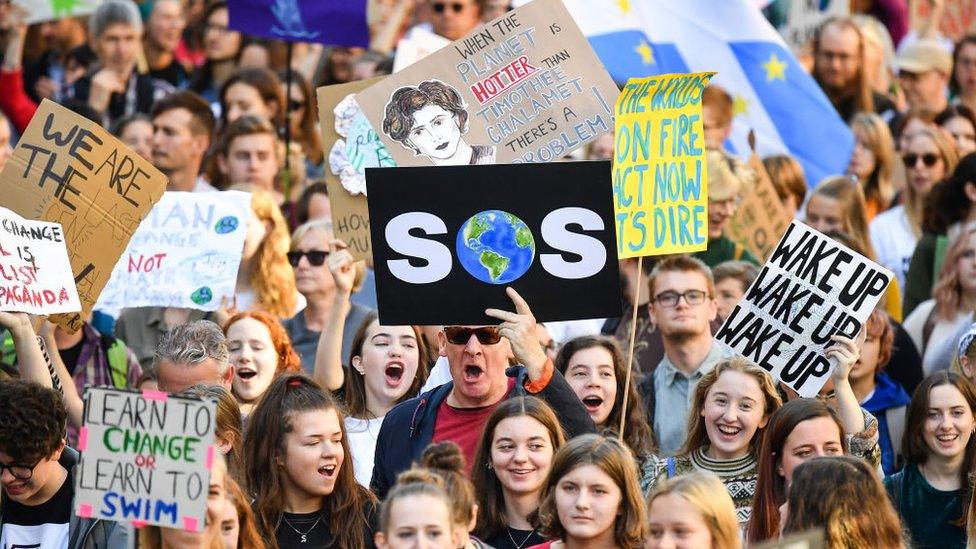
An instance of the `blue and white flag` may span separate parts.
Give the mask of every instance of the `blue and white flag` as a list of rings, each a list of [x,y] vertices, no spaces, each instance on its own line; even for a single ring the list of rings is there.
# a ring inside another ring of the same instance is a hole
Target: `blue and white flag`
[[[803,166],[810,187],[825,177],[844,173],[854,145],[852,133],[814,80],[799,64],[775,29],[766,21],[752,0],[563,0],[615,81],[620,85],[629,78],[676,72],[718,71],[712,81],[729,92],[734,100],[734,118],[731,144],[733,151],[748,154],[747,138],[750,128],[756,131],[758,153],[762,156],[785,153],[794,156]]]

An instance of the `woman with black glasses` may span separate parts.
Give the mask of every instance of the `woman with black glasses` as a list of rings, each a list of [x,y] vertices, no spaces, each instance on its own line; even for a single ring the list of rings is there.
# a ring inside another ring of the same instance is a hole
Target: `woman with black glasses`
[[[306,299],[306,307],[293,317],[283,322],[294,348],[300,356],[303,369],[310,374],[314,372],[316,352],[322,332],[332,312],[342,310],[342,343],[340,355],[344,360],[349,357],[353,335],[371,310],[350,302],[350,294],[359,290],[365,277],[365,265],[360,261],[350,266],[355,273],[347,292],[339,292],[335,280],[326,262],[330,259],[330,245],[341,245],[340,241],[335,243],[331,221],[325,220],[314,220],[299,226],[292,236],[288,260],[293,268],[297,290]],[[331,381],[319,379],[328,388],[336,388],[342,386],[342,379]]]

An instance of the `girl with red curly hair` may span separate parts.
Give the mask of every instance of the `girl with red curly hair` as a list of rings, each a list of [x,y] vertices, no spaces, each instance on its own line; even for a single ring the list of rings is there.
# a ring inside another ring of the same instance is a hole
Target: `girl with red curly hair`
[[[245,311],[233,315],[225,322],[223,330],[227,340],[230,361],[235,367],[232,391],[240,405],[242,414],[246,416],[259,398],[267,389],[275,378],[283,373],[297,373],[301,371],[300,358],[292,347],[291,342],[285,330],[277,319],[267,313],[259,311]]]

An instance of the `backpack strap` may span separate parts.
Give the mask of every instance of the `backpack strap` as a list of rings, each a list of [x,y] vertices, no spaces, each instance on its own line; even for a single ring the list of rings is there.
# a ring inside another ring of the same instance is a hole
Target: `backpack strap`
[[[933,285],[938,280],[946,255],[949,246],[951,242],[948,235],[938,235],[936,238],[933,262],[933,268],[932,277]]]
[[[101,338],[102,349],[106,354],[113,386],[120,389],[128,387],[128,380],[129,366],[127,349],[124,343],[119,339],[103,334]]]
[[[671,478],[675,476],[676,466],[676,459],[673,455],[666,458],[667,477]]]

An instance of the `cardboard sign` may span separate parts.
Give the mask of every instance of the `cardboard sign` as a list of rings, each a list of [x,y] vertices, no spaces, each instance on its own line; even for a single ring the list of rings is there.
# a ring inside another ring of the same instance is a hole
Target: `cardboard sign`
[[[216,193],[166,192],[134,234],[99,299],[97,306],[100,310],[116,311],[126,307],[154,306],[188,308],[212,311],[218,308],[222,296],[233,296],[250,212],[251,194],[239,191],[227,191]]]
[[[498,320],[487,317],[483,312],[488,307],[515,310],[504,289],[511,285],[527,300],[538,321],[549,321],[620,316],[620,283],[613,239],[613,213],[609,188],[609,162],[562,162],[545,165],[532,164],[368,169],[369,204],[380,319],[382,324],[461,325],[498,324]]]
[[[560,0],[536,0],[472,31],[468,35],[355,96],[398,166],[547,162],[561,158],[613,128],[611,103],[619,91]]]
[[[827,380],[834,364],[825,357],[826,348],[834,344],[830,338],[836,334],[854,339],[884,293],[893,276],[890,271],[802,223],[793,221],[742,300],[733,310],[715,337],[746,358],[765,368],[776,378],[804,397],[814,397]]]
[[[777,240],[785,231],[792,219],[783,206],[772,183],[766,175],[765,170],[757,171],[759,176],[753,189],[737,207],[729,225],[729,237],[742,245],[758,257],[767,260]]]
[[[151,525],[195,531],[204,529],[211,467],[215,456],[214,433],[216,422],[216,405],[215,401],[170,396],[157,390],[140,392],[99,387],[86,389],[83,424],[80,430],[78,446],[81,456],[77,471],[73,509],[79,517],[131,522],[136,527]]]
[[[272,39],[294,42],[316,42],[335,46],[354,47],[367,47],[369,43],[369,31],[367,23],[367,0],[228,0],[230,28],[246,33]]]
[[[956,42],[966,35],[976,33],[976,4],[971,0],[943,0],[944,10],[937,26],[941,35],[950,40]],[[931,16],[932,4],[931,0],[912,0],[910,11],[911,15],[909,19],[916,29],[923,26]]]
[[[317,88],[317,95],[324,150],[328,163],[325,176],[331,208],[334,234],[349,246],[348,250],[356,260],[371,260],[371,253],[368,207],[366,201],[365,168],[370,167],[391,167],[395,164],[387,149],[365,117],[354,98],[355,94],[380,81],[381,77],[367,80]]]
[[[5,208],[0,207],[0,311],[13,311],[43,314],[77,312],[81,307],[69,261],[61,224],[27,220]]]
[[[696,252],[706,250],[708,238],[707,172],[701,98],[703,91],[714,73],[672,74],[628,80],[615,105],[616,121],[613,181],[618,257],[627,258],[650,255]]]
[[[450,40],[421,27],[415,27],[407,36],[400,40],[397,44],[394,60],[393,71],[398,72],[450,44]]]
[[[28,25],[46,21],[63,19],[73,17],[87,15],[93,13],[103,0],[14,0],[14,4],[23,7],[28,15],[24,20]]]
[[[62,225],[82,310],[81,314],[54,315],[51,320],[73,332],[80,328],[109,278],[114,267],[136,228],[165,190],[168,179],[153,166],[97,124],[49,100],[43,100],[0,176],[0,192],[5,206],[24,217],[58,223]]]

